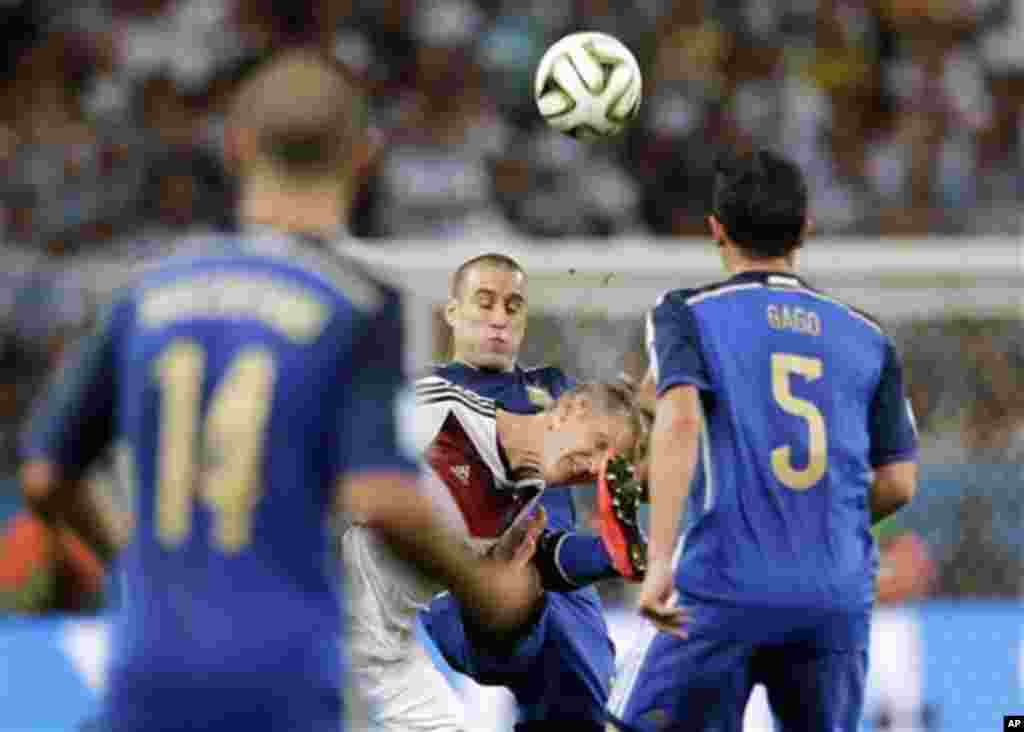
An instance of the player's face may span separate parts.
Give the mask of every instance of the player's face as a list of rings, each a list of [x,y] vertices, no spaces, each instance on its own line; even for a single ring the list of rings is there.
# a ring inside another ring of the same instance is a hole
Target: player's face
[[[447,320],[452,329],[455,359],[475,367],[508,371],[514,366],[526,330],[527,310],[522,273],[510,271],[504,268],[483,265],[470,268],[464,276],[459,297],[450,301],[445,312]]]
[[[565,484],[592,480],[596,478],[602,462],[610,449],[619,454],[630,454],[634,445],[636,436],[631,422],[627,417],[595,413],[583,399],[575,399],[558,405],[551,417],[543,448],[543,468],[545,481],[550,484]]]

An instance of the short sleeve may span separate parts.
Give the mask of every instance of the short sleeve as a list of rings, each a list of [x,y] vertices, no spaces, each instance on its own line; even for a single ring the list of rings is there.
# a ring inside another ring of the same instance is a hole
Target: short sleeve
[[[404,343],[402,305],[397,293],[387,291],[385,302],[371,315],[363,320],[361,329],[354,342],[348,377],[341,379],[345,389],[336,408],[334,434],[336,456],[334,473],[336,477],[367,472],[416,472],[418,467],[414,436],[415,400],[412,389],[405,379]]]
[[[884,362],[879,380],[870,408],[870,458],[873,468],[890,463],[915,459],[917,452],[917,433],[911,406],[905,394],[900,359],[891,341],[887,341]]]
[[[116,409],[119,342],[132,314],[132,302],[126,297],[114,302],[98,320],[94,329],[82,338],[70,352],[37,403],[21,437],[21,457],[27,460],[45,460],[60,467],[64,478],[71,480],[79,479],[93,461],[101,456],[114,439],[116,428]]]
[[[657,393],[659,397],[674,386],[683,385],[692,385],[702,390],[711,390],[711,382],[701,349],[699,331],[695,316],[679,292],[672,292],[662,297],[646,319],[646,336],[649,360],[657,385]]]

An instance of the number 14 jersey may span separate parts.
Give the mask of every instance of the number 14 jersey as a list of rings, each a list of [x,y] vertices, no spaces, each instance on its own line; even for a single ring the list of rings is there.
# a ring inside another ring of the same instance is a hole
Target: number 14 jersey
[[[108,446],[119,443],[134,490],[134,536],[120,556],[124,606],[116,617],[106,709],[111,730],[205,728],[227,726],[250,729],[338,729],[342,715],[342,618],[330,529],[336,486],[344,477],[365,472],[417,471],[412,440],[403,443],[396,428],[403,390],[400,303],[397,294],[328,252],[326,242],[268,234],[203,240],[196,256],[178,256],[151,269],[121,294],[42,405],[25,437],[26,456],[55,463],[67,478],[76,479]]]

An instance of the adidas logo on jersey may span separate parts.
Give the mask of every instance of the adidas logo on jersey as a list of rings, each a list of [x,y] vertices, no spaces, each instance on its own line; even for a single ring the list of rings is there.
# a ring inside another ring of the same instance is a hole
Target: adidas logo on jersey
[[[451,472],[464,484],[469,484],[471,472],[469,465],[457,465],[452,467],[451,468]]]

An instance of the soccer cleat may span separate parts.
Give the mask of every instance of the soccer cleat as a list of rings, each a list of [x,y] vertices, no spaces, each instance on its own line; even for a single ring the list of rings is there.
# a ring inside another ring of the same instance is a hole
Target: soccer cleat
[[[635,582],[642,581],[646,568],[646,555],[647,543],[639,522],[639,505],[645,499],[646,491],[644,483],[634,477],[635,468],[625,459],[609,453],[601,468],[598,478],[597,506],[600,522],[600,534],[615,568],[624,579]]]

